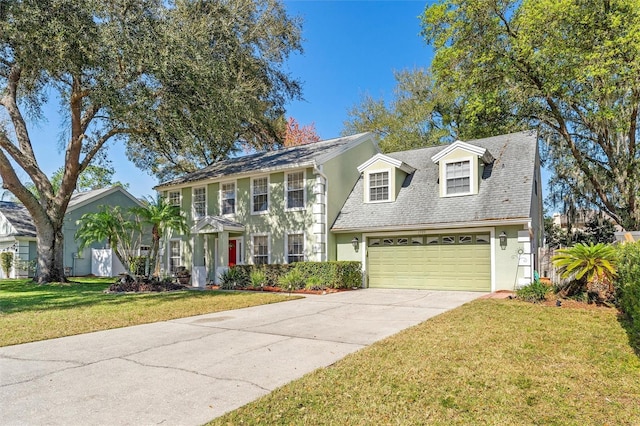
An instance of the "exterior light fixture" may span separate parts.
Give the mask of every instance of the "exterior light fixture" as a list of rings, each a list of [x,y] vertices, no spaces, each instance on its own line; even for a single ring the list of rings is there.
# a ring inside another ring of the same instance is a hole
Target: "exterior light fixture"
[[[507,235],[504,230],[499,234],[499,238],[500,246],[502,250],[505,250],[507,245]]]
[[[359,241],[357,237],[354,237],[351,241],[353,247],[356,252],[358,251],[359,247]]]

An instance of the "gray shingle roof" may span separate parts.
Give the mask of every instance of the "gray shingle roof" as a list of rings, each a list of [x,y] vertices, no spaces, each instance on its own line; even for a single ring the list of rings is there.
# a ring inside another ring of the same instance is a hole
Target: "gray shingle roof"
[[[535,132],[521,132],[470,141],[466,143],[486,148],[496,160],[486,167],[476,195],[452,197],[439,197],[438,165],[432,162],[431,157],[447,147],[440,146],[386,154],[390,157],[403,161],[417,170],[407,177],[395,202],[370,204],[364,203],[363,178],[359,179],[343,207],[332,227],[333,231],[385,228],[445,226],[449,224],[495,220],[525,219],[531,216],[531,204],[536,164],[537,139]]]
[[[156,189],[209,179],[214,179],[243,173],[282,169],[302,166],[312,164],[320,158],[338,149],[367,135],[367,133],[352,135],[288,148],[264,152],[223,160],[212,165],[197,171],[158,185]]]
[[[23,205],[14,202],[0,201],[0,213],[2,213],[11,225],[15,228],[16,233],[9,234],[13,236],[30,237],[36,237],[36,228],[29,212]]]

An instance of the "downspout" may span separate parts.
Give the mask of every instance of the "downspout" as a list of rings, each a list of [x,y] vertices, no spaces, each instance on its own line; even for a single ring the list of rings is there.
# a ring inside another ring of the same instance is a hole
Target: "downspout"
[[[328,214],[328,189],[329,181],[327,177],[322,170],[322,165],[318,165],[314,163],[314,174],[320,175],[324,180],[324,202],[325,206],[324,217],[325,227],[324,232],[325,238],[325,242],[324,259],[321,259],[321,261],[328,261],[328,249],[329,251],[328,242],[329,236],[328,229],[329,231]]]

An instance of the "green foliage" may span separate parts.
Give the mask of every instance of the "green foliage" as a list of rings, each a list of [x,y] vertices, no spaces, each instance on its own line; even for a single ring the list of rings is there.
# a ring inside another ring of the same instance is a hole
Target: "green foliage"
[[[349,118],[344,124],[343,135],[367,131],[375,132],[381,139],[380,147],[383,152],[389,152],[407,150],[449,142],[459,139],[474,139],[524,129],[524,126],[514,122],[503,110],[495,108],[492,113],[485,113],[480,120],[477,116],[475,102],[488,103],[487,99],[464,98],[457,95],[455,91],[438,84],[428,70],[422,69],[395,72],[396,85],[393,100],[388,104],[382,99],[375,99],[369,95],[364,96],[359,105],[353,107],[348,113]]]
[[[286,274],[295,264],[267,264],[265,265],[237,265],[232,268],[239,269],[243,271],[245,275],[249,277],[252,271],[262,271],[265,275],[265,286],[276,287],[278,286],[278,282],[280,277]]]
[[[2,269],[5,275],[5,277],[9,277],[11,269],[13,264],[14,254],[11,252],[3,252],[1,253],[0,254],[0,266]]]
[[[428,5],[422,17],[423,36],[437,49],[431,67],[437,84],[471,103],[473,113],[481,123],[484,117],[504,115],[538,130],[544,145],[544,160],[553,173],[551,183],[552,203],[563,201],[584,207],[598,208],[607,213],[626,229],[640,229],[640,204],[636,202],[640,189],[640,169],[637,165],[637,142],[640,138],[638,119],[640,102],[640,0],[591,1],[559,0],[541,0],[533,1],[439,0]]]
[[[291,264],[247,265],[237,265],[232,268],[242,270],[247,277],[250,277],[253,271],[262,271],[265,275],[265,285],[270,286],[279,286],[280,279],[294,269],[300,272],[304,281],[300,286],[305,286],[311,279],[315,286],[322,289],[329,288],[348,288],[361,287],[362,281],[361,263],[352,261],[332,261],[328,262],[298,262]]]
[[[298,268],[293,268],[287,273],[279,278],[278,283],[279,287],[286,291],[292,291],[304,288],[305,286],[305,278],[302,272]]]
[[[618,278],[616,282],[617,299],[621,310],[626,314],[630,321],[632,333],[634,333],[634,340],[636,344],[640,344],[640,241],[633,243],[627,243],[619,245],[617,249],[618,255]]]
[[[537,303],[545,300],[548,293],[550,292],[551,288],[539,280],[535,280],[534,282],[517,290],[516,293],[517,297],[520,299],[528,302]]]
[[[261,270],[251,270],[249,276],[252,288],[259,288],[263,287],[266,283],[267,281],[265,272]]]
[[[83,214],[77,222],[78,227],[76,231],[75,238],[78,243],[78,250],[81,251],[87,246],[93,243],[107,242],[125,268],[130,266],[134,250],[139,243],[140,233],[141,229],[139,224],[130,217],[124,215],[119,206],[101,206],[99,211]]]
[[[130,209],[131,213],[137,216],[137,219],[143,224],[151,227],[151,239],[152,243],[149,255],[149,273],[157,276],[159,271],[159,251],[161,238],[169,231],[175,231],[183,235],[188,235],[190,230],[185,217],[182,214],[179,207],[171,204],[164,198],[159,196],[155,199],[149,198],[143,207],[134,207]]]
[[[301,85],[285,70],[288,56],[301,50],[301,20],[289,16],[281,0],[191,1],[84,1],[80,0],[34,1],[4,0],[0,3],[0,91],[2,98],[0,105],[0,177],[3,183],[30,212],[44,241],[38,250],[54,250],[40,256],[39,283],[63,279],[62,232],[64,213],[82,172],[107,157],[103,147],[114,141],[125,144],[128,156],[137,166],[165,179],[211,165],[242,147],[265,148],[277,143],[281,137],[279,121],[289,100],[301,98]],[[64,172],[58,189],[40,168],[35,147],[58,143],[64,152]],[[43,108],[50,101],[60,106],[61,128],[59,141],[51,134],[43,135],[40,141],[32,130],[51,108]],[[26,188],[24,174],[34,185],[33,192]]]
[[[314,276],[312,276],[306,279],[305,289],[310,290],[322,290],[326,288],[326,286],[324,286],[321,278]]]
[[[330,262],[299,262],[295,264],[295,268],[301,270],[307,279],[314,277],[318,280],[320,288],[348,288],[361,287],[362,281],[361,263],[353,261],[332,261]]]
[[[558,268],[563,278],[568,278],[572,276],[579,280],[584,278],[588,281],[591,281],[597,277],[605,277],[611,279],[616,276],[616,252],[613,246],[600,243],[595,245],[591,243],[587,245],[579,243],[572,247],[557,250],[552,259],[553,265]]]
[[[135,256],[130,258],[130,265],[129,270],[131,274],[136,275],[145,275],[146,264],[148,257],[146,256]]]
[[[575,286],[567,290],[576,293],[586,290],[590,297],[599,302],[606,303],[613,301],[614,295],[613,279],[616,275],[616,267],[617,259],[615,247],[600,243],[587,245],[579,243],[572,247],[558,250],[552,258],[553,265],[557,267],[563,278],[576,278],[571,283]],[[581,284],[581,287],[576,287],[575,284]]]
[[[246,272],[243,268],[232,267],[224,271],[221,275],[221,288],[230,290],[241,289],[245,287],[249,284],[249,277]]]

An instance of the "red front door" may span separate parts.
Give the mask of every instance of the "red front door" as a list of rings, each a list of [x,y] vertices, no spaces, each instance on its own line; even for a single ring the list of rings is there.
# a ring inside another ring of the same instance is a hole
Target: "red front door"
[[[237,254],[236,245],[236,240],[229,240],[229,251],[228,256],[229,262],[229,266],[235,266],[237,261],[236,252]]]

